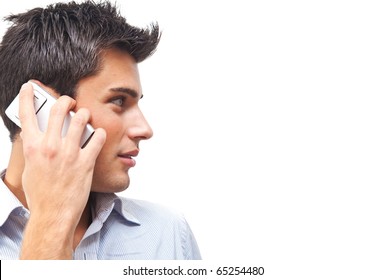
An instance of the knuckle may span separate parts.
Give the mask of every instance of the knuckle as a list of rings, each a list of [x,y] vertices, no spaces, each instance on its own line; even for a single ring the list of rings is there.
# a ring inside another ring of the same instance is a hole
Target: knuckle
[[[75,125],[80,126],[85,126],[87,123],[89,119],[89,111],[86,109],[81,109],[73,116],[72,121]]]
[[[52,116],[56,116],[63,115],[65,110],[64,109],[61,103],[62,102],[55,102],[55,104],[51,107],[50,114]]]
[[[66,164],[70,164],[73,165],[76,161],[77,163],[78,156],[78,152],[70,151],[66,151],[64,154],[64,160],[63,160]]]
[[[42,155],[47,158],[49,159],[53,159],[54,158],[58,155],[59,151],[56,145],[48,143],[46,143],[46,144],[42,146]]]
[[[27,158],[34,157],[34,156],[36,153],[37,148],[36,148],[34,144],[30,143],[25,143],[23,147],[24,155]]]
[[[69,96],[65,95],[61,95],[58,99],[58,101],[63,102],[67,104],[72,105],[73,102],[75,102],[75,100]]]
[[[72,119],[72,123],[77,126],[82,127],[80,126],[84,126],[86,125],[86,121],[84,117],[78,114],[75,114],[73,118]]]
[[[52,107],[50,113],[53,116],[55,116],[67,114],[67,113],[70,109],[71,108],[74,101],[71,97],[67,96],[60,96],[56,101]]]

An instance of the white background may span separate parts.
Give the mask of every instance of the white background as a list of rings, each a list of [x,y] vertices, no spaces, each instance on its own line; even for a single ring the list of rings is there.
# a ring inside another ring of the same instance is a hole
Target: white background
[[[122,13],[131,23],[144,26],[157,20],[164,32],[156,55],[139,65],[145,98],[140,103],[154,131],[154,137],[143,145],[136,166],[131,172],[132,185],[123,195],[153,201],[173,207],[185,214],[195,234],[205,261],[222,261],[227,265],[248,261],[264,267],[271,279],[384,279],[386,241],[385,206],[386,135],[385,131],[386,19],[383,1],[172,1],[118,1]],[[53,1],[1,1],[0,16],[23,11],[27,8],[44,5]],[[0,131],[1,151],[0,166],[6,166],[10,147],[7,131],[3,127]],[[4,32],[7,24],[1,23],[0,32]]]

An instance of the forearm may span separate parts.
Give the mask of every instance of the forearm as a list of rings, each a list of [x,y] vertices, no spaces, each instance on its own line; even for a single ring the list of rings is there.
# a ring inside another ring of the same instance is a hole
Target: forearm
[[[72,226],[66,226],[69,224],[61,219],[52,219],[52,217],[43,217],[41,216],[36,218],[32,215],[25,229],[22,247],[20,257],[20,259],[48,260],[49,259],[72,259],[74,230]]]

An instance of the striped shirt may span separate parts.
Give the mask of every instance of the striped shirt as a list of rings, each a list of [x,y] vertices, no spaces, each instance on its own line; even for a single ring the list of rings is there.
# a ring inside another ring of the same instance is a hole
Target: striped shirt
[[[180,214],[165,207],[145,201],[120,197],[115,194],[106,194],[98,193],[92,208],[92,221],[83,238],[73,253],[73,259],[94,260],[98,259],[105,260],[170,260],[201,259],[200,251],[193,234],[185,218]],[[1,179],[0,182],[0,259],[18,259],[20,252],[24,229],[29,217],[29,212],[12,193]],[[5,174],[5,170],[1,174],[2,179]]]

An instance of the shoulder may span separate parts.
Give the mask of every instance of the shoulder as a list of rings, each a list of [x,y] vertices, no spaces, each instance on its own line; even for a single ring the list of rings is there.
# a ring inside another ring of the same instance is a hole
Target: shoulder
[[[171,207],[167,206],[161,204],[143,200],[129,198],[123,197],[119,197],[122,202],[122,210],[138,219],[141,224],[150,221],[157,221],[157,225],[162,222],[167,222],[184,223],[186,222],[183,214],[179,211]]]
[[[121,202],[122,215],[126,216],[127,221],[131,217],[136,220],[138,225],[137,230],[141,232],[141,236],[143,237],[147,236],[150,243],[154,241],[157,245],[153,246],[157,248],[165,247],[163,251],[168,252],[174,247],[173,254],[178,254],[172,257],[178,259],[201,259],[200,252],[193,233],[183,214],[179,211],[171,207],[160,204],[147,201],[123,197],[119,197]]]

